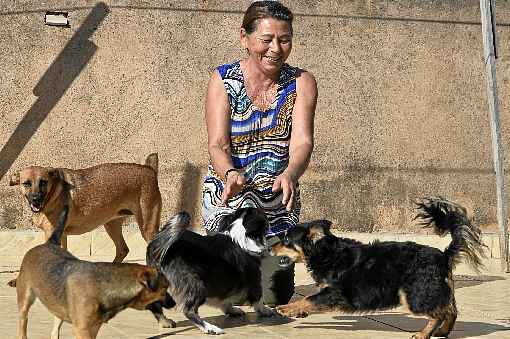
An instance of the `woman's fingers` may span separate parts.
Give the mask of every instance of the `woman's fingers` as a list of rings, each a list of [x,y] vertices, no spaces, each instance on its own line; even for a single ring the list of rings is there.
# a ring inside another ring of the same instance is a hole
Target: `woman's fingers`
[[[224,186],[224,189],[222,195],[222,204],[225,205],[227,204],[228,200],[240,192],[246,183],[246,179],[243,175],[238,173],[239,174],[234,174],[230,175],[226,182]]]

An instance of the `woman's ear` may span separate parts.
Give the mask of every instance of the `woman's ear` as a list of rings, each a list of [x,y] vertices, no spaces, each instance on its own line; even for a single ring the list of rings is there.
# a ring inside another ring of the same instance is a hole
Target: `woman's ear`
[[[245,49],[247,50],[248,49],[248,45],[247,41],[248,37],[248,34],[245,29],[241,27],[240,32],[240,38],[241,46]]]

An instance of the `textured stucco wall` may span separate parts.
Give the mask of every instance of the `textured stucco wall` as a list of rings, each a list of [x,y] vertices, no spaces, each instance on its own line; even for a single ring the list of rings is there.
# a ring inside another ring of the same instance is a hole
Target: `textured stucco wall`
[[[427,194],[441,194],[465,204],[481,224],[494,223],[496,205],[489,122],[486,100],[485,71],[482,60],[483,49],[478,1],[297,1],[283,1],[296,13],[294,49],[288,63],[310,70],[318,80],[320,94],[316,117],[316,147],[310,167],[301,181],[304,219],[329,217],[339,228],[361,231],[412,231],[412,199]],[[160,156],[160,186],[164,201],[163,219],[182,207],[193,211],[198,217],[201,179],[207,164],[206,139],[203,108],[207,79],[215,66],[244,56],[237,38],[243,11],[251,1],[107,1],[103,3],[88,1],[46,1],[44,6],[33,2],[0,0],[0,180],[0,227],[23,228],[30,226],[30,212],[17,191],[7,185],[9,176],[22,167],[33,164],[73,168],[87,167],[104,162],[142,162],[150,152],[157,151]],[[508,115],[510,6],[509,1],[497,1],[498,36],[499,40],[498,80],[504,141],[508,151],[509,121]],[[44,26],[44,11],[58,9],[69,11],[71,27],[63,28]]]

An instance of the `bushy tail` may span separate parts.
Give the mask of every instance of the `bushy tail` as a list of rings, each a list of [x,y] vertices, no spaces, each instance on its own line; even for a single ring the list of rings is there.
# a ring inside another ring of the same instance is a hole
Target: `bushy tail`
[[[442,236],[449,232],[453,240],[445,250],[444,254],[447,258],[450,270],[464,258],[473,269],[478,272],[483,268],[482,260],[485,256],[484,249],[487,247],[482,242],[480,229],[471,223],[467,215],[465,208],[460,205],[442,198],[443,197],[427,197],[416,203],[418,212],[415,219],[420,219],[420,224],[426,227],[433,227],[436,234]]]
[[[152,153],[148,155],[145,161],[145,165],[150,167],[154,170],[157,175],[158,173],[158,164],[159,162],[158,157],[158,153]]]
[[[153,238],[148,245],[146,255],[146,259],[147,265],[159,268],[162,260],[164,259],[166,254],[174,243],[178,240],[184,231],[190,228],[191,217],[186,211],[182,211],[171,218]]]
[[[64,231],[65,226],[69,209],[69,205],[65,205],[60,215],[59,216],[57,226],[56,226],[47,242],[52,243],[59,246],[61,245],[61,238]]]

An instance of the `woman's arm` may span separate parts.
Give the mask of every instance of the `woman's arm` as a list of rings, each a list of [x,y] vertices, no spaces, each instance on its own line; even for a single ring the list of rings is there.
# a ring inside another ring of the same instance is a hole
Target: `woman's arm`
[[[292,129],[289,148],[289,164],[283,173],[277,177],[273,185],[273,192],[283,190],[283,197],[282,202],[290,212],[293,207],[295,186],[298,180],[305,171],[309,163],[314,144],[314,119],[318,93],[315,79],[311,73],[304,71],[296,78],[296,91],[297,95],[292,115]]]
[[[230,108],[227,95],[219,72],[216,70],[212,75],[209,81],[206,98],[205,110],[208,139],[208,151],[211,162],[215,172],[225,180],[225,184],[221,202],[225,204],[229,198],[233,196],[239,192],[245,184],[246,180],[240,173],[231,171],[225,179],[224,174],[230,169],[234,167],[232,162],[230,144]]]

